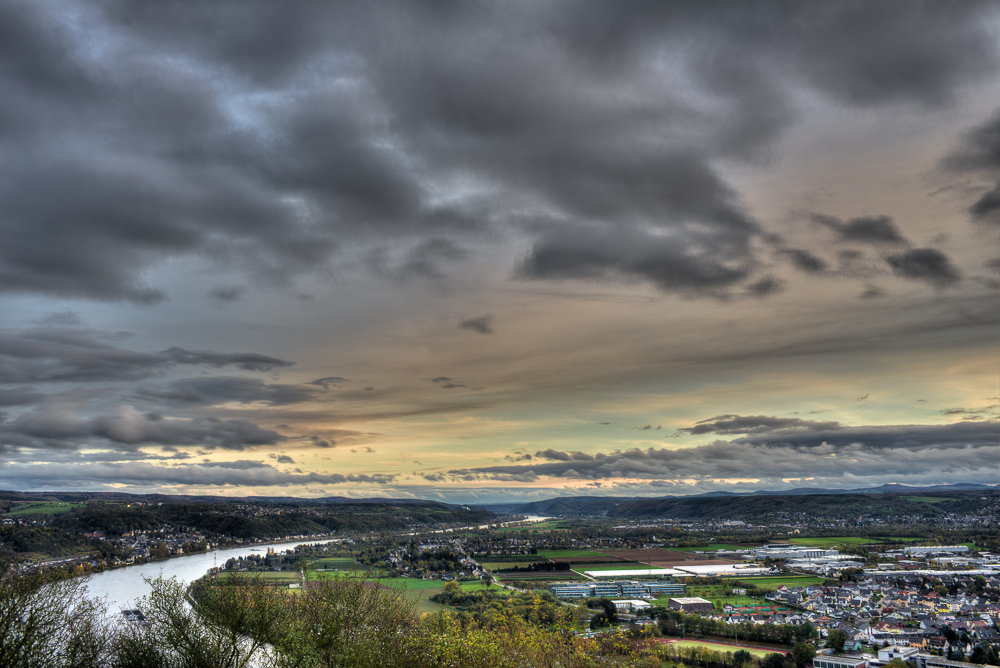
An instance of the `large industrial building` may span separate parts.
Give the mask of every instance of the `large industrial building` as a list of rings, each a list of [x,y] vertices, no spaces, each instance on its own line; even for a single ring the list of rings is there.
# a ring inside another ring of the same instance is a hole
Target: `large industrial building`
[[[669,599],[668,604],[671,609],[689,612],[710,612],[715,609],[711,601],[698,597],[678,597]]]
[[[838,550],[794,546],[786,544],[770,544],[759,548],[755,548],[754,552],[756,559],[818,559],[836,557],[840,554]]]
[[[598,597],[617,598],[621,597],[634,598],[656,598],[671,594],[683,594],[685,590],[685,585],[677,583],[651,582],[610,580],[583,583],[577,582],[548,583],[547,589],[558,598],[577,598]]]

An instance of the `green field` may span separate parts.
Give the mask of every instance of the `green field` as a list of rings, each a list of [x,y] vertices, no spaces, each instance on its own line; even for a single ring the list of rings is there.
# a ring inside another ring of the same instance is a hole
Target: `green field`
[[[539,555],[548,558],[567,558],[590,557],[601,557],[608,556],[603,553],[591,550],[569,549],[561,550],[543,550],[538,552]]]
[[[588,564],[573,564],[572,570],[579,572],[590,571],[627,570],[637,570],[641,569],[650,570],[664,570],[659,567],[649,565],[645,563],[632,561],[634,562],[604,562]]]
[[[726,544],[718,543],[715,543],[703,546],[668,548],[672,550],[682,552],[709,551],[715,551],[720,549],[735,550],[747,549],[747,545]]]
[[[853,544],[870,544],[875,542],[873,538],[861,537],[813,537],[791,538],[789,542],[796,545],[801,545],[811,547],[834,547],[838,545]]]
[[[707,598],[711,596],[719,597],[731,595],[731,590],[735,587],[742,588],[732,584],[720,585],[704,585],[696,584],[686,586],[686,596],[697,596]]]
[[[34,514],[45,514],[49,515],[63,513],[79,507],[87,505],[83,503],[57,502],[19,502],[5,516],[12,517]]]
[[[779,650],[767,650],[750,647],[738,646],[703,641],[681,640],[674,640],[669,644],[684,648],[697,647],[699,648],[704,647],[711,651],[733,653],[741,649],[745,650],[757,657],[765,657],[769,654]]]
[[[287,584],[297,581],[301,581],[301,574],[297,571],[270,571],[248,572],[239,572],[222,570],[217,575],[218,580],[225,580],[231,577],[241,577],[260,578],[269,583],[276,584]]]
[[[518,567],[523,567],[531,564],[533,562],[500,562],[496,563],[482,563],[483,568],[492,572],[496,570],[513,568]]]
[[[323,558],[315,561],[313,567],[317,569],[330,570],[353,570],[361,568],[352,558]]]
[[[915,502],[929,503],[934,504],[946,501],[956,501],[956,498],[942,497],[913,496],[912,496],[904,496],[900,498]]]
[[[518,573],[495,573],[496,577],[505,582],[512,582],[520,580],[535,582],[560,581],[585,580],[585,577],[571,570],[567,571],[542,572],[539,576],[524,572]]]
[[[739,577],[738,581],[755,585],[758,589],[775,590],[782,585],[788,587],[804,587],[814,585],[819,585],[825,582],[823,578],[811,576],[775,576],[773,577],[764,576],[760,577]]]
[[[924,538],[910,537],[880,537],[871,540],[876,541],[880,541],[903,542],[917,542],[925,540]]]
[[[485,586],[485,581],[466,581],[464,582],[459,582],[460,588],[464,591],[483,591],[491,589],[495,592],[502,593],[500,592],[507,593],[495,585],[491,587]]]

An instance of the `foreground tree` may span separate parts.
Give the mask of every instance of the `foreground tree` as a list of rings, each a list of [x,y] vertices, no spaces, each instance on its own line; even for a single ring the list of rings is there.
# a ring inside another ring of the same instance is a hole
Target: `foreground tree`
[[[72,667],[87,668],[107,665],[109,641],[105,626],[104,610],[101,605],[85,597],[85,580],[69,579],[51,581],[41,573],[20,574],[11,560],[0,559],[0,666],[7,668],[53,668]]]
[[[281,598],[259,579],[241,578],[238,582],[212,587],[203,587],[193,607],[188,599],[186,586],[175,578],[167,579],[159,577],[147,582],[153,590],[136,605],[145,618],[141,623],[121,621],[115,629],[115,666],[134,668],[245,668],[250,665],[261,666],[271,662],[272,658],[265,650],[265,645],[277,635],[276,629],[280,624]]]

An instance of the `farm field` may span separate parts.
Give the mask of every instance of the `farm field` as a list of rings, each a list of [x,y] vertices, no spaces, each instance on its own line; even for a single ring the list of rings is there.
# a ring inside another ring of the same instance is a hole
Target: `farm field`
[[[941,497],[913,496],[903,496],[902,498],[910,501],[935,504],[947,501],[954,501],[958,500],[957,498]]]
[[[773,577],[763,576],[761,577],[744,577],[738,578],[740,582],[751,584],[761,589],[774,590],[781,586],[792,587],[803,587],[822,584],[825,579],[813,576],[775,576]]]
[[[583,564],[574,564],[572,568],[575,572],[594,571],[621,570],[637,569],[654,570],[660,568],[656,566],[651,566],[646,563],[633,561],[629,562],[602,562]]]
[[[591,550],[580,550],[567,549],[563,550],[542,550],[538,552],[539,555],[548,558],[567,558],[590,557],[597,557],[608,556],[604,553]]]
[[[293,582],[301,581],[301,574],[297,571],[269,571],[247,572],[237,572],[222,570],[217,575],[218,581],[223,581],[233,577],[241,577],[260,578],[268,583],[278,585],[286,585]]]
[[[635,549],[631,550],[610,550],[606,554],[626,560],[640,562],[649,565],[669,568],[677,566],[692,565],[714,565],[738,563],[739,560],[729,559],[694,559],[694,555],[688,552],[664,549]]]
[[[552,557],[549,560],[555,563],[567,563],[571,564],[590,563],[624,563],[627,561],[611,556],[587,556],[583,557]]]
[[[532,562],[500,562],[496,563],[483,563],[482,566],[485,570],[493,571],[512,568],[529,566]]]
[[[82,503],[60,502],[20,502],[15,505],[10,512],[4,514],[9,517],[14,517],[32,514],[45,514],[49,515],[67,512],[75,508],[82,507],[87,504]]]
[[[785,651],[777,649],[770,649],[719,642],[695,640],[671,639],[662,642],[684,648],[696,647],[700,648],[704,647],[711,651],[734,653],[739,650],[746,650],[756,657],[761,658],[766,656],[771,653],[785,653]]]
[[[353,570],[361,568],[352,558],[325,558],[316,560],[314,568],[328,570]]]
[[[572,571],[555,571],[551,572],[525,572],[496,574],[499,578],[505,582],[511,582],[520,580],[543,581],[559,581],[584,580],[587,578]]]
[[[876,541],[903,542],[920,542],[926,539],[914,537],[880,537],[871,540]]]
[[[814,537],[792,538],[788,540],[791,544],[811,547],[834,547],[838,545],[855,544],[870,544],[877,541],[871,538],[854,536],[852,537]]]
[[[674,551],[681,552],[712,551],[721,549],[734,550],[740,550],[752,547],[759,547],[759,544],[752,545],[725,544],[723,543],[715,543],[704,546],[670,548]]]

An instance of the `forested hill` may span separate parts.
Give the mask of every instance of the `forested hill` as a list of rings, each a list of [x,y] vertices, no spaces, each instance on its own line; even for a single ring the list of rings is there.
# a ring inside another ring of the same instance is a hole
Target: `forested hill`
[[[489,511],[431,501],[403,500],[350,500],[328,499],[318,503],[313,500],[287,500],[282,503],[258,500],[216,498],[205,501],[159,495],[155,498],[94,496],[83,493],[62,494],[3,493],[4,513],[14,511],[20,516],[30,519],[31,508],[47,502],[70,502],[74,507],[47,517],[46,526],[75,534],[103,532],[109,536],[118,536],[131,531],[190,528],[210,536],[228,536],[240,539],[266,539],[292,535],[338,532],[391,531],[431,525],[472,525],[491,521],[495,516]]]
[[[931,520],[951,514],[974,514],[997,508],[998,490],[976,491],[925,492],[904,494],[879,494],[863,493],[732,496],[665,497],[661,498],[583,497],[558,498],[526,504],[518,508],[520,513],[556,516],[597,517],[636,519],[717,520],[768,521],[804,519],[850,519],[859,517],[882,518],[906,516]]]

